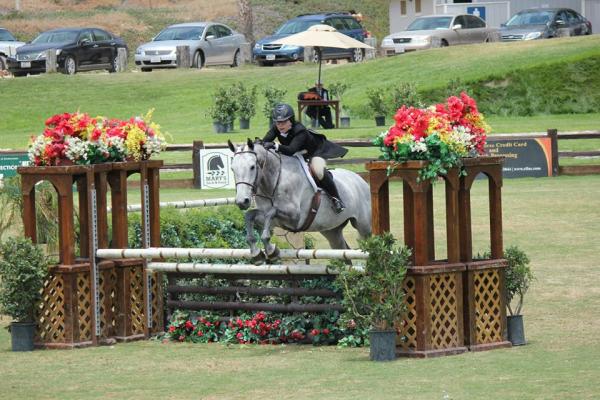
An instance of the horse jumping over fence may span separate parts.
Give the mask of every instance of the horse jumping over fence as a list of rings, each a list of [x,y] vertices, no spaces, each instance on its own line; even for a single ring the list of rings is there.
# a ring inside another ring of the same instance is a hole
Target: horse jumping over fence
[[[276,226],[292,231],[320,232],[328,241],[332,249],[349,249],[342,231],[349,221],[358,232],[360,239],[369,236],[371,232],[371,206],[369,185],[358,174],[344,169],[336,169],[331,171],[346,209],[338,214],[334,211],[331,199],[326,195],[321,196],[320,205],[315,204],[315,190],[304,172],[298,158],[288,156],[269,150],[265,150],[261,143],[254,143],[249,139],[247,145],[236,148],[229,142],[230,149],[234,152],[232,167],[236,184],[236,204],[243,210],[248,209],[255,197],[256,208],[246,212],[245,217],[248,243],[255,263],[262,263],[266,257],[272,262],[278,259],[279,251],[276,246],[270,242],[272,228]],[[261,240],[264,245],[264,253],[257,247],[254,232],[255,223],[262,227]]]

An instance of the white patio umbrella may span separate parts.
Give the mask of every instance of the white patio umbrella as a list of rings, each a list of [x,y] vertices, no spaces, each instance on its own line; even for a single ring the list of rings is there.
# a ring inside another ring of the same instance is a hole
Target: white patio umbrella
[[[286,45],[290,45],[306,47],[314,47],[319,55],[319,68],[318,83],[320,83],[321,73],[321,63],[322,61],[321,48],[326,47],[348,49],[354,48],[371,49],[374,48],[359,41],[339,32],[331,26],[322,24],[311,26],[308,30],[291,35],[277,41],[277,44]]]

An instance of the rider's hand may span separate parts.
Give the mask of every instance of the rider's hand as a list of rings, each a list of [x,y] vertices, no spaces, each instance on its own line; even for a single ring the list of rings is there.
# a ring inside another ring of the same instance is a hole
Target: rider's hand
[[[276,143],[272,142],[266,142],[262,144],[265,150],[268,150],[273,149],[277,150],[277,146]]]

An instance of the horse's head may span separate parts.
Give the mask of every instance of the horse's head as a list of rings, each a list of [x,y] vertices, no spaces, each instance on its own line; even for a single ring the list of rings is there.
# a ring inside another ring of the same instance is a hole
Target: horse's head
[[[229,148],[234,154],[231,168],[233,172],[236,185],[236,203],[239,208],[243,210],[248,209],[251,204],[253,195],[255,194],[259,182],[259,162],[263,159],[265,150],[262,145],[253,143],[249,138],[246,144],[236,148],[229,140],[228,142]]]

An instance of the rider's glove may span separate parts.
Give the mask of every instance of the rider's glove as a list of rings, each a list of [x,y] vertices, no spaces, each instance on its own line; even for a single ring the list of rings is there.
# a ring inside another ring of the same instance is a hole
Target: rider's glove
[[[277,150],[277,144],[273,142],[266,142],[262,144],[265,150],[273,149]]]

